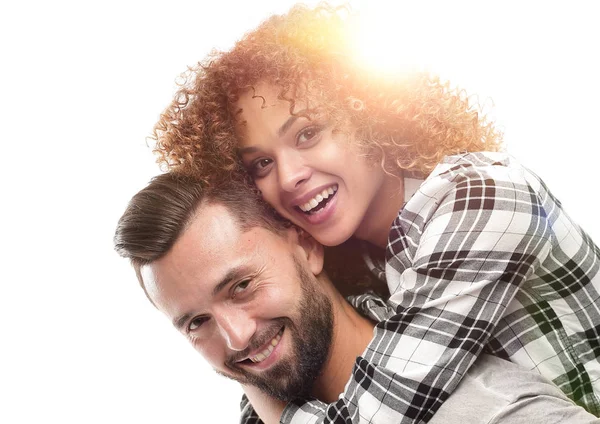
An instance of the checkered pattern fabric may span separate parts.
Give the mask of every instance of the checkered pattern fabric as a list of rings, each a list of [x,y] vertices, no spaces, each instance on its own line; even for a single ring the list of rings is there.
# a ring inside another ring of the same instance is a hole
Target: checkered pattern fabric
[[[479,354],[484,351],[536,370],[559,386],[573,401],[598,416],[600,412],[600,273],[600,250],[568,216],[540,179],[509,156],[501,153],[475,153],[447,157],[424,182],[399,213],[390,230],[386,255],[385,275],[391,294],[388,305],[377,304],[380,312],[392,308],[393,312],[376,326],[373,339],[362,356],[357,358],[352,376],[339,400],[329,405],[316,401],[288,404],[281,419],[286,423],[426,423],[448,397]]]
[[[260,418],[256,413],[249,402],[248,398],[243,394],[240,406],[241,413],[240,424],[263,424],[263,422]]]

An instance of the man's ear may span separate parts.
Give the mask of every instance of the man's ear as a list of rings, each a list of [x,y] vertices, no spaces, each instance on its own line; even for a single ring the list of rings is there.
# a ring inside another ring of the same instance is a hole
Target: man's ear
[[[303,253],[309,265],[311,272],[316,276],[320,274],[323,270],[324,258],[324,250],[322,245],[318,242],[309,234],[305,231],[297,227],[296,226],[297,242]]]

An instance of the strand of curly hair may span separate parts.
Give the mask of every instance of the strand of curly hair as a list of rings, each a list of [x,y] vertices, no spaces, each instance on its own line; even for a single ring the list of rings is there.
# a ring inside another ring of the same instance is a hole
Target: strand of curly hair
[[[466,93],[427,73],[376,75],[356,61],[349,32],[353,30],[348,7],[336,8],[324,4],[312,9],[298,5],[282,16],[272,16],[256,29],[246,34],[231,50],[224,52],[213,51],[205,60],[186,72],[173,101],[162,114],[152,133],[159,164],[170,170],[193,176],[209,183],[245,173],[236,153],[236,103],[241,93],[254,88],[260,81],[281,86],[280,98],[289,100],[291,113],[297,101],[319,105],[319,110],[341,131],[352,131],[354,140],[389,172],[409,171],[427,175],[446,155],[469,151],[494,151],[500,149],[502,135],[486,118],[477,102],[472,104]]]

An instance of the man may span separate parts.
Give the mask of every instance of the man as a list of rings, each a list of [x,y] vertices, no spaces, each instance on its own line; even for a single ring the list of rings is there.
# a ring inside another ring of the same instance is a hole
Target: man
[[[333,405],[372,337],[375,323],[394,314],[378,296],[369,294],[353,298],[353,308],[337,291],[323,270],[323,247],[308,235],[276,217],[245,184],[233,182],[204,189],[200,182],[170,174],[163,174],[153,179],[149,185],[134,196],[119,222],[115,236],[115,248],[121,255],[130,259],[143,289],[151,302],[171,319],[174,325],[219,373],[240,382],[265,422],[279,422],[279,412],[261,408],[263,395],[278,399],[284,408],[282,421],[286,423],[286,415],[302,416],[292,401],[297,398],[313,397]],[[596,418],[570,402],[556,386],[534,373],[494,357],[483,355],[464,378],[457,389],[432,418],[430,423],[473,422],[599,422]],[[357,416],[348,418],[355,422],[393,423],[395,414],[383,406],[374,416],[362,416],[359,404]],[[368,394],[384,390],[393,398],[397,388],[383,388],[370,383],[370,375],[363,375],[360,386],[364,392],[360,402],[370,402]],[[260,422],[252,408],[244,401],[243,422]]]

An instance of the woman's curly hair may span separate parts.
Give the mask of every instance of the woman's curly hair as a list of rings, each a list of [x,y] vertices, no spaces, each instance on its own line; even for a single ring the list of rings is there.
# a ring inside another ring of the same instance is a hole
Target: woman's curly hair
[[[368,71],[356,61],[351,40],[352,22],[348,9],[322,5],[313,9],[298,4],[285,15],[271,17],[254,30],[248,33],[227,52],[212,52],[205,61],[187,71],[170,106],[164,111],[152,134],[159,163],[170,169],[210,182],[244,170],[237,156],[235,122],[237,114],[236,103],[242,93],[264,82],[281,86],[280,98],[290,101],[290,113],[294,110],[295,103],[300,101],[319,105],[319,111],[335,124],[336,130],[352,132],[354,140],[389,172],[396,174],[401,170],[427,175],[446,155],[469,151],[499,150],[501,142],[501,134],[462,90],[455,89],[437,77],[424,73],[402,74],[381,76]]]

